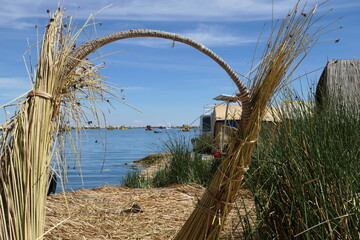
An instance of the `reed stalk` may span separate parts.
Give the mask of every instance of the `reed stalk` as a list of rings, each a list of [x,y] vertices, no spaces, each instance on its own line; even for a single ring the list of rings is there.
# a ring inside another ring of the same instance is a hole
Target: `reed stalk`
[[[219,167],[201,199],[198,202],[194,210],[184,225],[175,238],[176,240],[195,239],[218,239],[220,235],[226,219],[234,203],[243,178],[244,174],[248,169],[252,152],[257,141],[261,123],[265,112],[266,107],[274,94],[282,87],[316,42],[321,34],[320,30],[311,31],[315,20],[313,18],[316,7],[305,13],[306,12],[297,5],[284,19],[279,26],[277,32],[273,31],[264,52],[260,63],[257,67],[257,72],[254,77],[250,93],[251,110],[248,118],[242,119],[242,126],[233,137],[230,142],[226,155]]]
[[[46,200],[51,159],[58,153],[57,147],[62,145],[54,143],[61,140],[62,130],[71,117],[76,122],[80,117],[85,115],[84,110],[85,106],[81,104],[79,99],[85,98],[89,100],[100,97],[102,98],[111,91],[102,81],[98,73],[99,67],[94,66],[87,62],[82,61],[71,71],[64,75],[63,71],[65,64],[82,29],[74,35],[71,35],[70,27],[63,22],[66,17],[60,8],[52,16],[42,39],[36,73],[33,77],[34,85],[32,90],[28,92],[25,98],[18,103],[18,112],[6,125],[10,127],[4,130],[1,141],[0,166],[0,239],[5,240],[31,240],[43,238]]]
[[[360,181],[360,165],[359,156],[360,132],[359,109],[354,101],[348,101],[345,106],[342,98],[331,97],[331,101],[323,99],[323,105],[310,105],[304,102],[300,104],[290,104],[286,107],[294,113],[289,120],[289,114],[280,114],[283,123],[274,126],[264,127],[261,132],[261,137],[254,154],[251,169],[248,174],[247,185],[253,193],[255,197],[258,224],[253,230],[252,238],[261,239],[297,239],[301,240],[310,239],[358,239],[360,228],[358,223],[360,218]],[[356,99],[357,95],[352,95],[350,99]]]

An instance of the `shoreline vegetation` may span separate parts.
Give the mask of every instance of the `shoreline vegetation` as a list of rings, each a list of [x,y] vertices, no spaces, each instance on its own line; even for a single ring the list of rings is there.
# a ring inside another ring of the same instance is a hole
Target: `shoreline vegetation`
[[[104,186],[93,189],[82,189],[77,191],[55,194],[48,197],[47,220],[46,231],[57,224],[58,220],[70,217],[71,221],[67,221],[53,229],[44,239],[49,240],[62,239],[73,240],[82,238],[89,239],[173,239],[181,228],[194,209],[198,200],[205,193],[205,187],[194,182],[190,179],[184,179],[181,173],[190,172],[194,170],[185,169],[181,172],[171,171],[180,183],[171,183],[168,178],[162,178],[169,182],[159,184],[168,186],[155,187],[148,184],[149,179],[156,178],[156,174],[169,168],[169,165],[174,158],[183,164],[190,163],[183,159],[184,155],[189,159],[196,158],[196,153],[192,152],[190,147],[183,138],[172,138],[167,146],[166,152],[153,154],[132,162],[126,163],[126,165],[141,165],[140,170],[130,174],[125,178],[131,178],[135,176],[137,180],[147,182],[132,187],[124,186]],[[241,239],[248,223],[253,224],[256,220],[255,206],[253,195],[249,190],[241,189],[237,200],[223,229],[221,239]],[[206,155],[209,157],[197,160],[204,161],[211,168],[212,155]],[[246,223],[242,219],[246,219],[252,222]],[[68,214],[62,210],[68,208]],[[82,224],[87,226],[85,231]],[[206,172],[207,178],[211,177]],[[187,165],[188,167],[193,168],[193,166]]]
[[[170,155],[170,153],[156,153],[154,154],[149,154],[149,155],[142,158],[129,163],[126,163],[126,165],[136,164],[140,164],[145,166],[146,167],[150,167],[154,165],[155,164],[164,162]]]
[[[327,102],[324,106],[294,104],[289,107],[297,110],[297,115],[290,118],[283,113],[280,123],[263,125],[252,159],[252,163],[242,184],[241,191],[248,191],[247,202],[251,204],[251,211],[244,215],[238,216],[238,235],[243,239],[293,239],[296,235],[297,239],[357,239],[360,229],[358,225],[360,217],[360,165],[359,158],[360,130],[359,109],[349,102],[344,105],[339,101],[332,100]],[[143,189],[158,187],[170,187],[174,184],[192,184],[196,183],[206,187],[208,181],[196,182],[202,177],[190,178],[191,173],[198,170],[205,176],[212,176],[211,167],[217,168],[215,158],[198,158],[198,153],[194,152],[188,154],[189,149],[185,147],[179,147],[179,142],[170,144],[175,150],[170,148],[167,154],[154,154],[134,162],[146,166],[145,170],[128,174],[123,182],[125,186]],[[246,206],[236,204],[233,208],[237,211],[244,211]],[[203,167],[196,166],[196,159],[202,159]],[[212,143],[202,143],[206,145]]]
[[[165,187],[175,184],[180,184],[193,183],[205,186],[209,180],[217,166],[213,166],[213,161],[204,161],[203,155],[197,152],[194,152],[191,143],[183,136],[174,137],[169,136],[169,140],[164,142],[163,151],[166,153],[150,155],[132,163],[140,163],[149,167],[139,173],[135,171],[130,172],[124,177],[122,182],[123,186],[136,188]]]
[[[282,121],[274,125],[263,125],[256,148],[252,157],[252,163],[248,172],[238,193],[239,197],[235,203],[219,239],[292,239],[295,235],[299,239],[356,239],[359,229],[357,223],[360,218],[359,177],[360,168],[357,156],[359,155],[360,133],[354,132],[360,129],[360,120],[354,116],[358,114],[358,110],[347,107],[339,109],[330,104],[323,109],[294,105],[300,114],[290,120],[282,115]],[[123,183],[129,187],[105,186],[93,189],[84,189],[74,192],[56,194],[49,197],[47,229],[66,216],[64,210],[64,198],[69,202],[71,220],[55,228],[45,239],[77,239],[81,236],[90,239],[102,239],[106,237],[136,239],[172,239],[195,207],[200,196],[204,193],[207,182],[193,183],[200,178],[190,177],[196,165],[194,159],[202,160],[203,166],[207,171],[198,171],[211,178],[211,167],[216,168],[213,156],[208,154],[209,158],[198,158],[202,153],[197,152],[181,138],[167,141],[166,153],[152,154],[127,164],[141,164],[145,169],[129,174]],[[85,232],[82,228],[85,223],[89,226]],[[212,143],[202,142],[203,147]],[[209,140],[208,136],[202,138]]]
[[[63,131],[68,130],[72,130],[91,129],[103,129],[112,130],[117,129],[121,130],[134,129],[145,129],[148,127],[144,126],[123,126],[125,125],[119,126],[112,126],[110,125],[105,127],[101,126],[79,126],[65,127],[61,129]],[[4,125],[0,125],[0,131],[3,131],[9,127],[10,126]],[[153,129],[166,129],[166,127],[162,126],[152,126]],[[181,129],[184,127],[180,126],[171,126],[171,129]],[[197,129],[200,127],[198,126],[191,126],[188,128],[193,129]]]
[[[258,221],[254,229],[247,235],[247,239],[358,239],[360,231],[359,223],[360,217],[360,124],[358,103],[332,97],[331,100],[324,98],[323,105],[315,105],[311,108],[305,105],[301,106],[289,106],[298,110],[298,115],[292,119],[283,119],[281,123],[271,127],[263,127],[260,136],[259,142],[252,157],[252,163],[246,177],[245,186],[254,194]]]

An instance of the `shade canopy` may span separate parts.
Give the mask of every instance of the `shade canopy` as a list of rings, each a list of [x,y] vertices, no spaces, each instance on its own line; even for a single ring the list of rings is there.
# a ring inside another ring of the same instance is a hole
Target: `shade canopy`
[[[220,95],[212,99],[215,100],[222,101],[231,102],[235,102],[239,100],[236,96],[229,95],[223,94]]]

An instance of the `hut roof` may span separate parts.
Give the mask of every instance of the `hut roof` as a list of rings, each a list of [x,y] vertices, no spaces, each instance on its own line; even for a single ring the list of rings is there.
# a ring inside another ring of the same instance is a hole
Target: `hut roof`
[[[266,110],[265,117],[264,115],[263,121],[276,122],[280,121],[279,113],[280,109],[279,107],[273,106],[269,106]],[[241,119],[242,107],[241,105],[229,105],[227,117],[226,119],[229,120],[239,120]],[[213,115],[215,119],[215,121],[221,121],[225,120],[226,112],[226,105],[215,105]]]
[[[322,98],[327,97],[334,99],[353,100],[358,99],[360,88],[360,59],[341,59],[337,60],[333,60],[329,61],[323,71],[318,83],[316,91],[316,98],[317,102],[322,102]]]
[[[228,113],[226,119],[229,120],[239,120],[241,119],[242,107],[239,105],[229,105],[228,109]],[[216,121],[221,120],[225,120],[226,112],[226,105],[217,105],[214,107],[214,111],[213,113]]]

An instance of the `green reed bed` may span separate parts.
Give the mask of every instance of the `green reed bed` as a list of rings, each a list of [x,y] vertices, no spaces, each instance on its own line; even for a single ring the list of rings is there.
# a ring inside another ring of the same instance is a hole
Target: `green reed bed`
[[[282,123],[275,126],[264,126],[261,133],[261,138],[254,154],[246,185],[250,187],[255,197],[258,222],[256,237],[260,239],[358,239],[360,231],[360,161],[360,112],[358,108],[348,107],[341,107],[329,104],[321,109],[298,108],[298,114],[295,119],[283,119]],[[246,239],[253,239],[256,234],[249,234]]]
[[[202,133],[197,137],[193,139],[192,138],[193,150],[196,152],[206,154],[210,154],[212,153],[214,149],[213,148],[214,138],[212,134],[210,133]]]
[[[212,175],[211,173],[213,164],[212,161],[202,159],[202,155],[193,151],[191,144],[183,137],[170,137],[168,141],[164,142],[164,152],[168,152],[170,158],[168,162],[158,169],[153,177],[151,176],[146,176],[133,172],[128,173],[124,178],[122,182],[124,186],[136,188],[145,187],[166,187],[174,184],[195,183],[205,186]]]
[[[124,176],[122,180],[122,186],[124,186],[132,188],[143,188],[150,187],[152,186],[151,182],[151,178],[144,176],[141,175],[134,171],[131,171]]]

